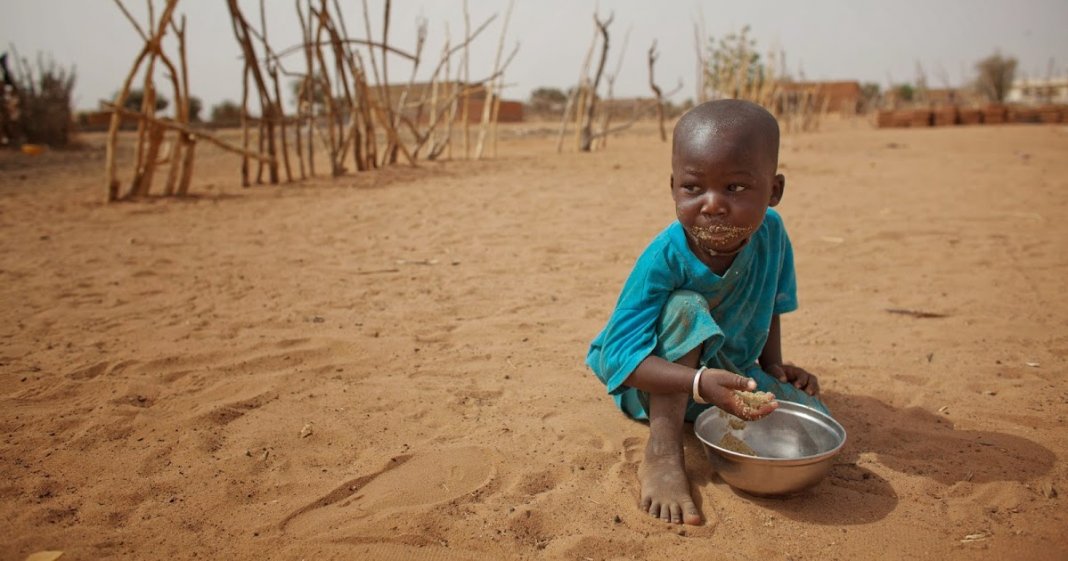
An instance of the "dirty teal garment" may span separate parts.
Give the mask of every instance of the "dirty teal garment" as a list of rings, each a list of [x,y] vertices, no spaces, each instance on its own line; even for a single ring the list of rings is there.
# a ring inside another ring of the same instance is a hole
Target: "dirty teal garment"
[[[605,327],[592,343],[587,358],[587,363],[625,413],[636,419],[647,418],[641,393],[623,383],[643,359],[653,354],[674,362],[695,348],[702,347],[701,365],[729,370],[756,379],[760,391],[770,391],[783,400],[796,401],[826,411],[822,403],[763,372],[757,362],[766,342],[773,315],[791,312],[797,308],[796,283],[791,245],[779,214],[770,208],[763,223],[722,277],[714,273],[689,250],[682,225],[675,221],[655,238],[640,256],[625,283],[615,309]],[[705,407],[692,403],[686,417],[691,420]]]

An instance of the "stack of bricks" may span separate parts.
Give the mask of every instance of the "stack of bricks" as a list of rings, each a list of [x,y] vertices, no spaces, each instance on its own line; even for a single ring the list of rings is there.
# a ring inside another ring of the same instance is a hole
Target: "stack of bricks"
[[[1015,123],[1036,123],[1040,122],[1039,117],[1039,112],[1036,108],[1025,106],[1012,106],[1008,112],[1008,122]]]
[[[982,110],[984,124],[1001,124],[1007,122],[1007,109],[1004,105],[998,104],[992,104],[985,106]]]
[[[958,112],[957,108],[954,106],[945,106],[933,110],[933,126],[947,126],[957,124]]]
[[[960,108],[958,111],[958,122],[962,125],[975,125],[983,123],[981,110],[974,108]]]
[[[910,120],[910,127],[929,127],[932,123],[932,112],[927,109],[916,109],[911,111]]]
[[[1040,123],[1047,124],[1068,123],[1068,105],[1047,105],[1035,107],[1016,105],[1009,106],[995,103],[980,108],[970,107],[945,106],[932,109],[903,109],[891,111],[880,111],[875,122],[878,128],[895,127],[919,127],[988,124],[1035,124]]]
[[[906,127],[910,126],[911,118],[910,112],[904,111],[879,111],[877,115],[877,128],[900,127]]]
[[[1037,108],[1038,122],[1046,124],[1054,124],[1062,122],[1068,122],[1068,106],[1061,106],[1050,105]]]

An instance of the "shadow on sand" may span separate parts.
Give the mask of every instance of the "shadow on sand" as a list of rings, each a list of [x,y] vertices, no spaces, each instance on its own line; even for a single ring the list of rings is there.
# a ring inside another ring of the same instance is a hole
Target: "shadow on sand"
[[[828,392],[823,396],[848,434],[847,442],[826,479],[816,486],[795,496],[784,498],[757,498],[735,490],[737,495],[793,519],[827,525],[846,525],[865,524],[882,519],[895,509],[899,500],[895,490],[889,481],[858,463],[862,455],[874,455],[876,464],[904,474],[929,478],[942,485],[949,486],[960,482],[1029,481],[1049,471],[1055,462],[1055,455],[1045,447],[1019,436],[989,431],[957,430],[947,417],[917,407],[896,408],[875,398]],[[693,483],[727,485],[710,472]]]

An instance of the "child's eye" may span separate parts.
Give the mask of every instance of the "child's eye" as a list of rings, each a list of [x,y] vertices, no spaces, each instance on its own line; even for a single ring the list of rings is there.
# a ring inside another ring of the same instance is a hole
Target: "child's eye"
[[[683,190],[689,193],[693,193],[698,191],[699,189],[700,188],[696,185],[690,184],[684,184],[682,187]]]
[[[730,192],[741,192],[746,190],[747,188],[746,186],[737,184],[730,184],[732,185],[728,185],[727,190]]]

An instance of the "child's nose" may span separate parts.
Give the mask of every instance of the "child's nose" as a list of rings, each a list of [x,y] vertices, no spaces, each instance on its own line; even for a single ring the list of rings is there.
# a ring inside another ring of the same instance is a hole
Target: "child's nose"
[[[702,210],[703,213],[713,215],[724,214],[727,210],[725,197],[718,194],[712,190],[708,190],[705,194]]]

